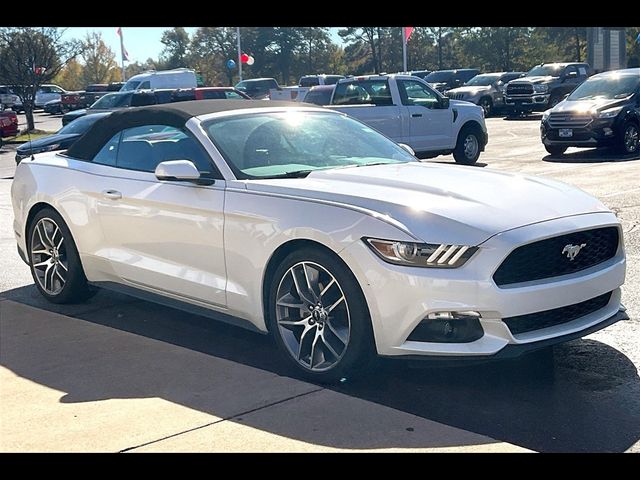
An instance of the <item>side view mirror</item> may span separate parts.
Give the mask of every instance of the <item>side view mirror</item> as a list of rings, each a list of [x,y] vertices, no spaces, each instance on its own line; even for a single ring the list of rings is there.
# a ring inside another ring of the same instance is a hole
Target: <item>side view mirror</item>
[[[214,183],[214,180],[209,178],[203,178],[194,163],[188,160],[172,160],[162,162],[157,165],[154,173],[157,179],[162,180],[180,181],[191,182],[203,185],[210,185]]]
[[[439,108],[442,109],[448,109],[450,105],[450,98],[448,97],[442,97],[440,100],[439,104]]]
[[[402,143],[398,143],[398,145],[409,153],[413,156],[415,156],[415,152],[414,151],[409,145]]]

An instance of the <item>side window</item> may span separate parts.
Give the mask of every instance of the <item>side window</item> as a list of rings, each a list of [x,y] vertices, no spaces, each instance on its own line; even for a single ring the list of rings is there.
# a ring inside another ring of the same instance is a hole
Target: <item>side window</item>
[[[63,93],[62,89],[56,86],[51,86],[50,89],[52,93],[56,93],[60,94]]]
[[[576,67],[572,65],[566,67],[564,72],[565,78],[573,79],[577,78],[578,74],[578,71]]]
[[[122,132],[119,132],[111,138],[95,156],[92,161],[94,163],[110,166],[116,166],[117,156],[120,139]]]
[[[143,81],[138,87],[138,89],[150,89],[150,81]]]
[[[131,107],[139,106],[143,106],[152,105],[156,104],[156,100],[155,96],[151,93],[145,92],[146,93],[141,92],[132,94],[131,103]]]
[[[398,80],[398,87],[403,105],[417,105],[431,108],[439,102],[439,99],[437,95],[422,83],[410,80]]]
[[[225,97],[223,92],[219,91],[214,91],[206,90],[204,91],[203,92],[203,98],[206,99],[224,99]]]
[[[391,94],[387,80],[369,80],[346,83],[338,83],[335,91],[333,103],[338,105],[361,104],[372,104],[380,106],[389,106],[393,105]]]
[[[42,93],[51,93],[51,87],[45,86],[41,86],[39,90],[41,94]]]
[[[233,91],[226,91],[224,92],[226,100],[227,99],[242,100],[245,98]]]
[[[178,128],[164,125],[146,125],[124,130],[117,155],[117,167],[127,169],[153,173],[160,162],[171,160],[189,160],[193,162],[201,173],[216,178],[222,178],[211,162],[207,153],[197,140]]]

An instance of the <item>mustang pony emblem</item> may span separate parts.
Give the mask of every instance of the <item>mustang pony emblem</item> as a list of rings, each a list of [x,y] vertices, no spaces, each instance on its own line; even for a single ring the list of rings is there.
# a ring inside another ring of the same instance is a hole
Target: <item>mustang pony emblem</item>
[[[561,253],[562,255],[566,254],[567,258],[571,261],[573,261],[577,256],[580,252],[582,248],[583,248],[588,244],[584,243],[580,245],[566,244],[563,249]]]

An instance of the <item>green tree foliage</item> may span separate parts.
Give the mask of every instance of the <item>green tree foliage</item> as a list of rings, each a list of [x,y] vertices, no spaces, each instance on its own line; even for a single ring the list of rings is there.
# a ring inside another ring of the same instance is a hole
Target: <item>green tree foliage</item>
[[[92,32],[87,34],[83,42],[83,49],[80,55],[84,63],[82,71],[82,80],[85,85],[95,83],[108,83],[114,81],[119,78],[118,67],[115,58],[114,52],[104,43],[101,33],[97,32]]]
[[[79,41],[62,41],[63,29],[52,27],[8,27],[0,29],[0,83],[10,86],[21,99],[24,107],[29,131],[34,129],[33,109],[36,92],[42,84],[48,83],[59,74],[63,67],[83,50]]]
[[[160,60],[164,69],[169,69],[187,67],[189,60],[189,53],[191,42],[188,34],[183,27],[175,27],[172,29],[164,31],[162,36],[161,41],[165,46],[160,55]]]

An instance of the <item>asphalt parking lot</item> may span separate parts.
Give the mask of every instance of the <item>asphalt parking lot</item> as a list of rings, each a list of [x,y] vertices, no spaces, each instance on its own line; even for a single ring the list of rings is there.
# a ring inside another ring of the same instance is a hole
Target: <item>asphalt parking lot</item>
[[[640,157],[624,158],[604,151],[570,149],[561,159],[547,155],[538,137],[539,116],[520,119],[488,118],[489,144],[476,167],[545,176],[570,183],[598,197],[619,216],[623,224],[628,263],[623,302],[631,319],[581,339],[556,347],[552,359],[538,356],[517,361],[460,367],[415,366],[402,361],[380,361],[366,378],[345,381],[327,392],[369,401],[425,421],[432,421],[540,452],[573,451],[640,452],[640,280]],[[78,325],[112,327],[110,331],[135,333],[144,340],[153,340],[169,346],[185,347],[189,352],[231,365],[249,366],[284,377],[292,376],[292,371],[280,360],[269,338],[210,320],[103,290],[85,305],[63,306],[49,304],[37,293],[28,270],[17,255],[11,227],[12,215],[9,194],[14,168],[13,146],[5,146],[0,153],[0,258],[5,259],[0,276],[0,299],[57,313],[82,321]],[[23,346],[30,353],[19,361],[0,352],[0,365],[23,379],[65,392],[65,402],[159,397],[204,413],[208,409],[194,396],[185,395],[178,398],[166,395],[161,387],[148,388],[133,382],[90,388],[95,382],[91,368],[77,369],[74,380],[57,378],[47,372],[45,359],[34,369],[33,357],[54,353],[47,348],[49,332],[40,331],[40,342]],[[189,386],[206,384],[210,380],[206,371],[186,365]],[[342,439],[339,448],[374,448],[362,440]],[[263,432],[287,434],[265,421],[252,424]],[[38,120],[54,131],[56,118],[38,114]],[[309,434],[308,443],[326,446],[331,441]],[[51,342],[59,337],[46,322],[36,328],[51,328]],[[451,155],[430,160],[454,164]],[[296,386],[291,395],[301,395],[305,388]],[[320,418],[331,413],[320,404]],[[408,445],[417,448],[419,440]],[[123,367],[115,360],[115,368]]]

